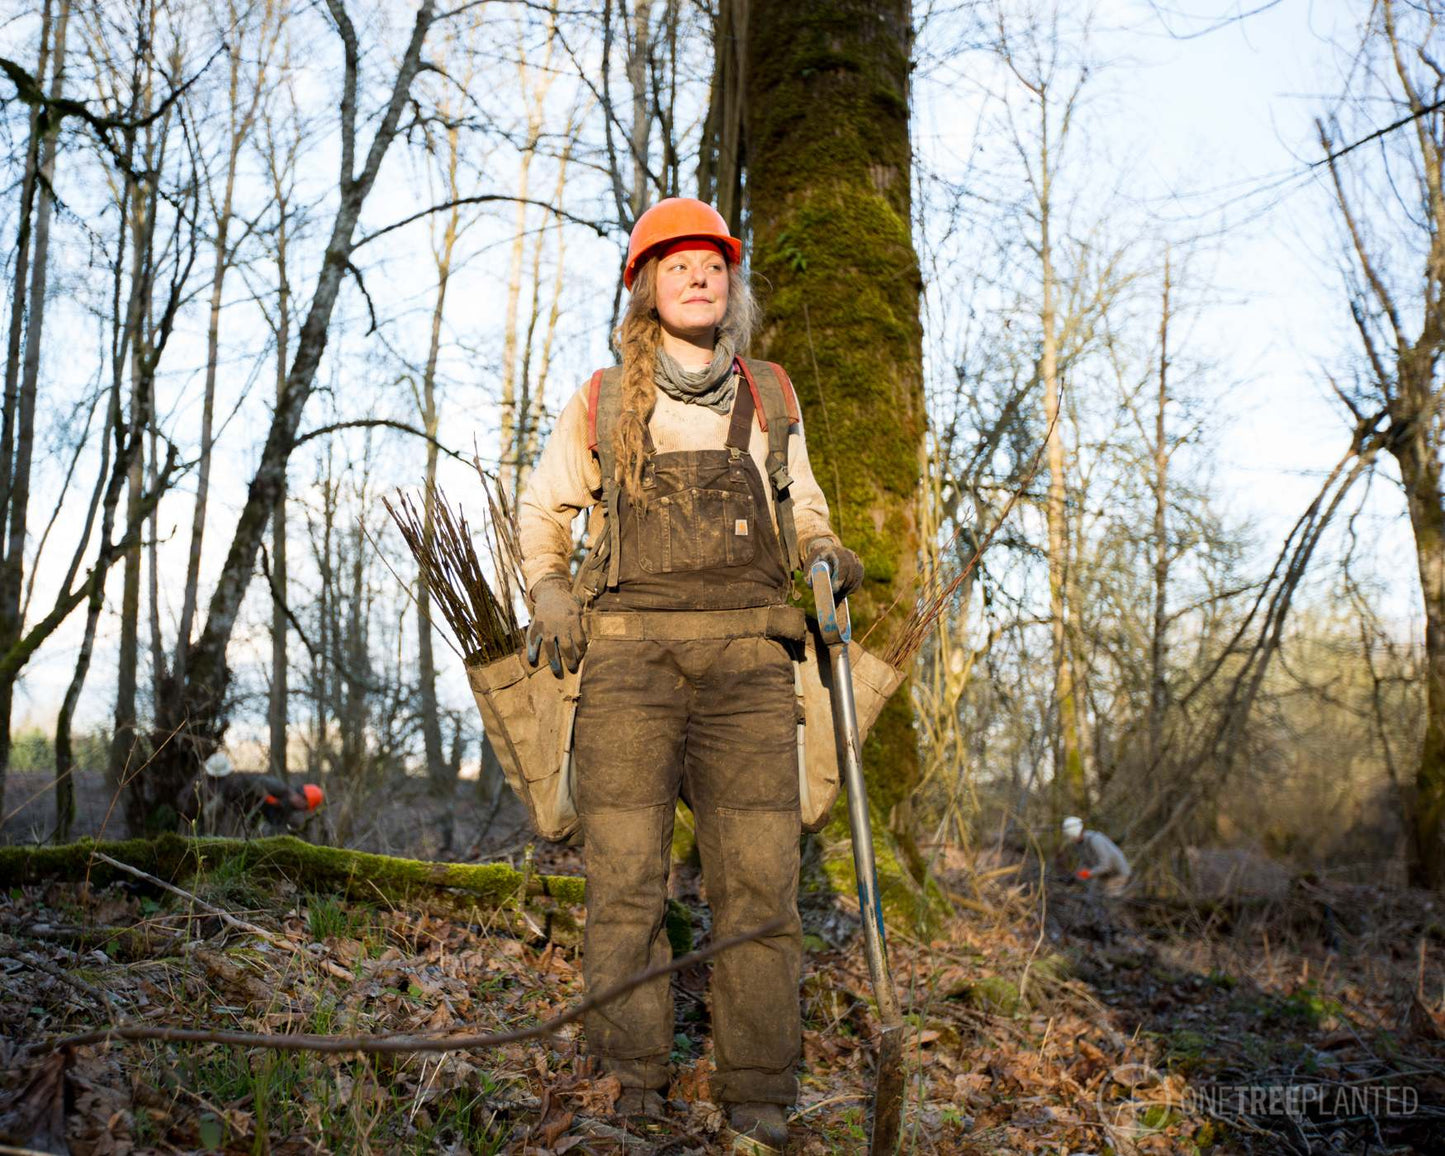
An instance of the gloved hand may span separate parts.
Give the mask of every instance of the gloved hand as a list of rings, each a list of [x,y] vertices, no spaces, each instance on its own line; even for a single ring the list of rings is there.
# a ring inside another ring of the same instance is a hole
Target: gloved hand
[[[569,672],[576,672],[587,647],[582,621],[582,605],[572,593],[569,581],[559,575],[541,580],[533,591],[534,609],[526,637],[528,662],[536,666],[545,643],[549,663],[555,675],[561,678],[564,661]]]
[[[835,539],[828,537],[812,539],[803,568],[805,575],[810,573],[814,564],[821,559],[828,562],[832,578],[832,587],[835,598],[845,598],[861,586],[864,576],[864,565],[857,554],[843,546]]]

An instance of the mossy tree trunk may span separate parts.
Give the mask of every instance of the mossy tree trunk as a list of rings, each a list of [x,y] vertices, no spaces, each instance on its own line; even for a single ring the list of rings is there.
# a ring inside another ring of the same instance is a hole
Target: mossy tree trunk
[[[909,105],[910,4],[905,0],[801,0],[786,4],[753,4],[747,26],[746,130],[753,268],[765,298],[765,326],[755,354],[785,365],[794,381],[803,411],[812,466],[829,501],[834,529],[865,560],[868,581],[852,600],[856,637],[902,593],[900,606],[870,639],[870,649],[882,651],[902,622],[911,599],[919,543],[916,510],[925,417],[921,359],[920,272],[911,237]],[[908,802],[920,768],[907,686],[893,697],[866,744],[865,763],[875,824],[888,823],[909,860],[915,857],[907,832]]]

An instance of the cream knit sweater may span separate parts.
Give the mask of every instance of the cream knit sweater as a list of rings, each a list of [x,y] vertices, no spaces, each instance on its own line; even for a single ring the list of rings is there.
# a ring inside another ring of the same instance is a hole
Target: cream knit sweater
[[[545,575],[570,575],[569,562],[574,546],[573,525],[578,511],[589,510],[588,536],[600,532],[601,469],[588,444],[587,386],[578,390],[565,406],[522,493],[517,516],[525,582],[530,592]],[[660,392],[649,428],[658,453],[723,448],[731,418],[701,406],[681,403]],[[802,428],[798,424],[789,439],[788,471],[792,481],[793,514],[798,541],[804,552],[813,539],[824,536],[835,537],[830,527],[827,503],[809,464]],[[748,450],[762,476],[764,492],[772,496],[766,470],[767,438],[755,419]]]

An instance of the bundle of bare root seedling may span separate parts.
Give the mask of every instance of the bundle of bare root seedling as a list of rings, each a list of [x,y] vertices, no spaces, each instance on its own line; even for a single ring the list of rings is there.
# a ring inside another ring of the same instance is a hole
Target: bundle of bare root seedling
[[[432,525],[428,531],[425,512],[410,495],[398,491],[396,502],[382,500],[418,565],[419,572],[457,641],[453,648],[465,662],[489,662],[517,652],[522,637],[516,614],[516,601],[523,589],[515,521],[504,494],[478,466],[490,512],[485,526],[487,545],[495,564],[495,585],[488,584],[473,541],[473,532],[459,505],[454,507],[438,487],[429,484],[425,495],[432,508]]]

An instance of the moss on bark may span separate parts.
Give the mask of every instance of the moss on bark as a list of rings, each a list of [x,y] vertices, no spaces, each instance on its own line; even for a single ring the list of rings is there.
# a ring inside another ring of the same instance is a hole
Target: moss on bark
[[[865,559],[867,581],[851,602],[856,638],[901,592],[900,608],[870,637],[870,650],[885,650],[909,603],[919,545],[916,506],[925,419],[919,303],[922,282],[911,236],[908,85],[910,34],[907,1],[804,0],[753,6],[749,27],[748,156],[752,265],[766,301],[759,354],[788,368],[802,405],[811,464],[829,502],[834,530]],[[927,916],[926,893],[905,869],[886,830],[891,816],[904,814],[920,768],[907,683],[892,698],[865,745],[864,758],[885,907],[912,922]],[[852,863],[846,849],[846,813],[841,803],[823,848],[827,876],[840,888],[853,889]]]

